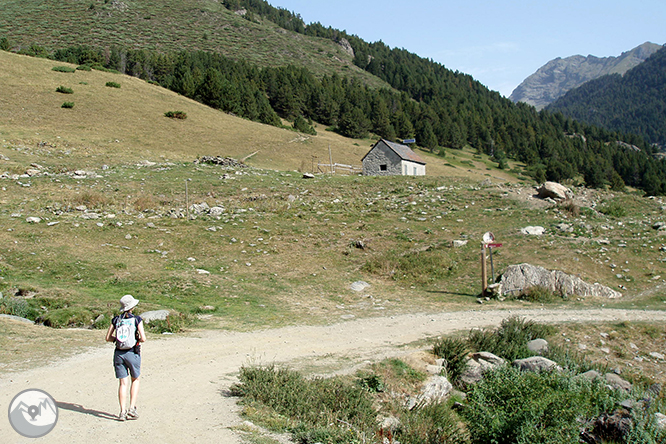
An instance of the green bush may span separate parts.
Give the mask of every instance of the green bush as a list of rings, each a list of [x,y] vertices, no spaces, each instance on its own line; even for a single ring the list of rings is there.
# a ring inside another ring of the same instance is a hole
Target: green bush
[[[74,92],[71,88],[63,86],[59,86],[56,90],[56,92],[62,93],[65,94],[73,94]]]
[[[428,405],[415,408],[411,410],[406,410],[401,417],[401,425],[394,436],[397,442],[404,444],[465,444],[469,442],[468,434],[457,416],[446,404],[440,403],[435,403]]]
[[[469,351],[469,347],[465,338],[440,338],[435,343],[433,347],[433,355],[444,359],[447,379],[452,383],[456,383],[466,368],[466,359]]]
[[[70,109],[74,107],[74,103],[72,102],[65,102],[61,105],[61,109],[62,108]]]
[[[609,202],[604,202],[598,209],[598,211],[608,216],[618,218],[625,217],[627,213],[625,207],[620,203],[616,201],[611,201]]]
[[[73,73],[77,70],[76,69],[71,67],[65,66],[56,66],[52,68],[53,71],[67,73]]]
[[[514,316],[503,320],[500,326],[494,330],[471,330],[468,336],[468,341],[471,349],[475,351],[487,351],[503,358],[509,361],[528,357],[534,354],[527,349],[527,342],[537,338],[545,338],[555,333],[554,327],[543,324],[540,324]]]
[[[620,392],[609,389],[601,381],[591,382],[583,378],[574,378],[566,372],[547,372],[543,373],[523,372],[510,366],[505,366],[484,375],[484,379],[472,388],[466,399],[466,407],[460,412],[466,422],[473,443],[490,443],[503,444],[526,443],[570,444],[578,442],[581,427],[588,424],[602,413],[612,412],[616,403],[622,400]]]
[[[184,120],[187,118],[187,114],[185,112],[181,111],[169,111],[164,113],[165,117],[171,118]]]
[[[121,85],[119,83],[110,81],[108,82],[106,82],[105,86],[115,88],[121,88]]]
[[[553,292],[546,288],[539,286],[534,286],[523,290],[514,298],[521,300],[537,303],[549,303],[559,301],[567,298],[563,295],[561,296]]]
[[[294,426],[291,430],[295,442],[313,444],[317,442],[340,443],[368,442],[374,434],[375,412],[369,392],[348,380],[340,377],[326,379],[322,378],[307,379],[296,372],[271,366],[241,367],[239,378],[240,382],[231,387],[232,394],[243,398],[242,402],[247,405],[254,405],[272,410],[277,414],[289,418]]]
[[[89,65],[80,65],[75,69],[85,71],[91,71],[92,69],[93,68]]]
[[[56,328],[73,327],[86,327],[91,325],[96,316],[89,309],[82,307],[67,307],[49,311],[37,321],[42,321],[45,326]]]

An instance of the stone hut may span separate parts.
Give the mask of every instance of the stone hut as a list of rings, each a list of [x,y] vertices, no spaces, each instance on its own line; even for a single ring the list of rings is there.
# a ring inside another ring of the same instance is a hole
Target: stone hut
[[[425,169],[426,162],[414,152],[408,146],[383,139],[380,139],[362,159],[363,169],[363,175],[412,175],[417,176],[426,174]]]

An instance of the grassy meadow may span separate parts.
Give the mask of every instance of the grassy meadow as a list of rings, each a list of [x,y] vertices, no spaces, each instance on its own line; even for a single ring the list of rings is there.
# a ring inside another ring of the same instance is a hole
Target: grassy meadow
[[[520,166],[507,173],[474,152],[447,150],[444,157],[420,151],[429,164],[427,177],[370,177],[317,174],[314,180],[301,177],[318,162],[328,162],[329,145],[335,162],[358,164],[374,141],[346,139],[319,127],[317,136],[305,137],[292,131],[254,123],[216,111],[138,79],[98,71],[66,73],[51,69],[63,64],[1,52],[0,93],[1,173],[6,173],[0,191],[0,267],[4,294],[30,295],[30,308],[54,325],[84,325],[115,308],[119,296],[129,292],[143,299],[143,309],[166,308],[190,315],[206,313],[219,325],[230,328],[322,321],[347,317],[470,306],[480,292],[479,246],[482,233],[492,231],[504,247],[495,250],[494,261],[497,275],[508,265],[526,262],[579,275],[585,280],[623,289],[625,297],[618,301],[560,301],[571,304],[663,308],[664,237],[651,224],[664,218],[663,201],[636,195],[576,190],[583,199],[580,208],[548,207],[533,199],[533,184],[520,181]],[[228,168],[194,163],[201,154],[246,158],[247,168]],[[188,202],[225,208],[218,219],[205,215],[186,218]],[[520,227],[540,224],[549,230],[544,237],[520,235]],[[361,279],[373,285],[362,293],[351,292],[349,284]],[[169,109],[188,113],[186,121],[163,117]],[[555,226],[565,221],[573,226],[573,232],[560,232]],[[455,239],[469,241],[462,248],[450,248]],[[55,92],[61,86],[72,89],[73,95]],[[64,100],[76,103],[72,109],[60,108]],[[27,217],[40,217],[41,223],[27,223]],[[35,167],[42,172],[32,176],[24,174]],[[109,88],[107,82],[117,83],[121,88]],[[624,210],[599,212],[607,207]]]

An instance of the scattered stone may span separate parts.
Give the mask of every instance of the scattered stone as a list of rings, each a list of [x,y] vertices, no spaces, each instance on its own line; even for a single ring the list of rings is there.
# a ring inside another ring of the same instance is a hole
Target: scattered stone
[[[304,173],[302,177],[305,179],[314,179],[315,177],[315,175],[311,173]]]
[[[574,227],[572,225],[564,223],[560,223],[555,226],[555,228],[562,232],[569,233],[573,232],[574,231]]]
[[[483,379],[483,375],[488,371],[501,366],[505,365],[505,360],[502,358],[488,352],[479,352],[471,354],[464,370],[460,377],[461,382],[466,385],[476,384]]]
[[[208,213],[211,217],[217,218],[219,219],[224,214],[225,210],[223,207],[216,206],[212,207],[211,207]]]
[[[197,273],[200,275],[210,275],[210,272],[206,270],[202,269],[196,269]]]
[[[604,378],[609,386],[612,388],[629,392],[632,388],[632,384],[622,378],[618,375],[614,373],[608,373],[604,374]]]
[[[584,378],[589,380],[592,381],[602,377],[600,373],[595,370],[590,370],[588,371],[583,373],[576,376],[576,378]]]
[[[545,232],[545,228],[540,226],[528,226],[520,229],[521,233],[527,235],[532,235],[539,236],[544,234]]]
[[[452,243],[452,247],[457,248],[467,245],[468,241],[469,240],[453,240]]]
[[[666,222],[661,221],[653,224],[652,228],[659,231],[664,230],[666,230]]]
[[[536,372],[556,370],[562,370],[562,368],[555,362],[549,359],[539,356],[534,356],[529,358],[513,360],[512,365],[518,368],[522,371],[527,371]]]
[[[245,168],[248,166],[241,161],[234,159],[230,157],[212,156],[201,156],[193,163],[198,164],[209,164],[228,167],[241,168]]]
[[[442,376],[431,376],[426,382],[420,394],[416,397],[409,400],[408,407],[411,410],[416,407],[420,407],[444,400],[449,394],[453,388],[453,387],[446,377]]]
[[[27,217],[26,220],[26,222],[32,224],[36,224],[41,222],[41,218],[37,217]]]
[[[357,281],[353,283],[350,285],[351,290],[358,292],[362,291],[371,286],[371,285],[366,282],[362,281]]]
[[[543,339],[539,338],[528,342],[526,347],[531,351],[538,354],[538,355],[542,355],[548,352],[548,342]]]
[[[653,358],[660,360],[665,360],[666,358],[663,354],[656,352],[652,352],[648,354]]]
[[[655,414],[656,426],[657,430],[661,431],[666,430],[666,415],[663,414],[658,412],[656,413]]]

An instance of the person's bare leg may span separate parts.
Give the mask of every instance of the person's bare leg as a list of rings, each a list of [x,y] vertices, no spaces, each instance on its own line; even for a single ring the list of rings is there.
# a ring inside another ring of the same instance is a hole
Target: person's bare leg
[[[118,396],[121,413],[126,411],[126,406],[128,386],[130,377],[128,376],[124,378],[119,378],[119,383]]]
[[[132,381],[130,391],[130,409],[134,409],[136,406],[140,382],[140,376],[136,378],[132,378]]]

